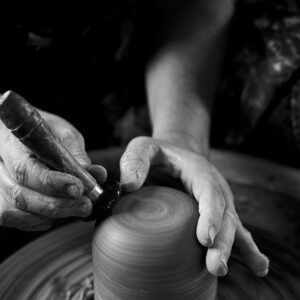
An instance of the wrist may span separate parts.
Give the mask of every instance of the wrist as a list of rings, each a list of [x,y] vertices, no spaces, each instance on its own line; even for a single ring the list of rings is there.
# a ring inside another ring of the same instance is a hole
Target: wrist
[[[180,129],[169,129],[167,130],[153,130],[152,137],[158,139],[166,141],[171,143],[179,147],[187,150],[192,151],[202,156],[206,157],[208,156],[209,144],[209,140],[207,136],[196,136],[190,133],[186,130]]]

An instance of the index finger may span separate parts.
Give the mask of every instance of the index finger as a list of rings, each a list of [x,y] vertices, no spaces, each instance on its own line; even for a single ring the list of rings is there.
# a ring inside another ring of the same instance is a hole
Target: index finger
[[[31,189],[50,196],[56,196],[77,198],[82,195],[84,190],[83,185],[79,179],[71,175],[51,170],[42,163],[31,154],[27,153],[18,159],[13,158],[4,160],[5,165],[13,178],[21,185],[27,187]]]

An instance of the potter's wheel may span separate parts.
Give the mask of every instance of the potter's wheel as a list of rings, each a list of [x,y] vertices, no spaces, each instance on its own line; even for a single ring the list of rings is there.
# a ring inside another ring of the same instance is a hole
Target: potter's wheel
[[[64,293],[66,287],[75,291],[77,286],[85,280],[88,280],[88,276],[92,274],[91,255],[91,246],[93,223],[74,223],[54,231],[44,236],[29,244],[12,256],[1,265],[0,272],[0,300],[53,300],[68,299]]]
[[[300,288],[299,284],[300,272],[300,174],[296,171],[276,165],[258,160],[221,152],[214,152],[212,160],[230,182],[235,196],[236,206],[242,219],[251,231],[259,246],[271,259],[270,273],[266,278],[260,279],[253,276],[243,264],[235,250],[229,262],[229,275],[219,280],[218,299],[226,299],[230,300],[239,299],[300,299]],[[92,279],[91,246],[93,223],[74,223],[53,231],[31,243],[13,255],[0,266],[0,300],[33,300],[92,299]]]

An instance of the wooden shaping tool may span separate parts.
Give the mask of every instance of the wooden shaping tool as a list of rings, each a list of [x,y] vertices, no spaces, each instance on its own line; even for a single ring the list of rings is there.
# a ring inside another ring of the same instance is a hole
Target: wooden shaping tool
[[[0,97],[0,118],[4,125],[29,149],[42,161],[48,166],[54,170],[70,174],[80,179],[84,187],[84,192],[88,198],[93,202],[93,211],[91,215],[84,220],[94,219],[112,207],[118,199],[120,195],[120,184],[116,181],[108,179],[100,188],[93,176],[81,166],[68,150],[64,146],[53,134],[47,124],[43,119],[37,109],[33,106],[21,96],[12,91],[8,91]]]

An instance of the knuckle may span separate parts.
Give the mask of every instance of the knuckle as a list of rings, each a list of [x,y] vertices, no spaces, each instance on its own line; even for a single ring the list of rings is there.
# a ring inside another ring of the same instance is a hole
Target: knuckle
[[[26,210],[26,203],[24,198],[23,195],[22,189],[20,185],[16,184],[11,188],[10,195],[10,197],[16,208],[23,210]]]
[[[209,185],[213,185],[218,183],[218,181],[216,177],[215,173],[211,164],[206,164],[204,167],[202,163],[202,166],[200,168],[201,172],[201,176],[202,180],[206,181]],[[198,162],[198,165],[200,165],[199,160],[203,159],[201,158],[197,158]]]
[[[49,171],[45,170],[44,169],[40,175],[42,179],[42,184],[45,191],[48,192],[52,185],[51,177],[49,173]]]
[[[225,206],[225,195],[222,186],[217,182],[213,180],[210,180],[207,185],[207,190],[209,194],[212,199],[217,199],[222,201],[218,201],[218,205],[222,205],[223,210]]]
[[[74,141],[75,140],[83,143],[84,145],[84,139],[81,133],[77,130],[74,128],[66,127],[61,130],[61,136],[64,143],[68,144],[72,144]]]
[[[193,152],[192,151],[189,155],[193,161],[195,161],[198,166],[204,171],[204,176],[207,177],[207,180],[210,180],[215,177],[215,174],[216,170],[214,166],[203,156]]]
[[[184,158],[195,166],[197,166],[198,169],[201,170],[201,177],[205,178],[209,178],[208,174],[210,174],[210,165],[204,157],[196,153],[190,151],[188,152],[185,150],[183,153]]]
[[[224,192],[221,186],[216,182],[212,182],[211,185],[211,190],[212,196],[218,199],[220,199],[224,200],[225,198]],[[225,206],[225,202],[224,201],[220,202],[223,203]]]
[[[50,202],[48,205],[48,210],[46,211],[48,211],[47,215],[52,218],[58,218],[60,213],[60,210],[54,202]]]
[[[16,181],[22,185],[24,184],[26,176],[26,161],[22,160],[16,161],[12,168],[13,174]]]
[[[227,209],[227,210],[224,211],[224,216],[227,216],[236,226],[238,222],[238,218],[236,212],[232,211]]]
[[[75,129],[69,128],[70,127],[65,127],[61,129],[61,134],[64,139],[66,139],[73,138],[75,135]]]
[[[200,160],[202,164],[203,166],[204,164],[207,174],[208,178],[210,178],[210,180],[218,182],[216,181],[218,181],[216,177],[217,177],[216,174],[216,170],[214,166],[205,159],[207,158],[201,157],[197,159]]]

